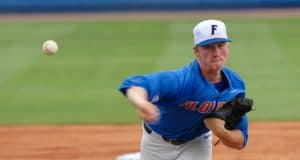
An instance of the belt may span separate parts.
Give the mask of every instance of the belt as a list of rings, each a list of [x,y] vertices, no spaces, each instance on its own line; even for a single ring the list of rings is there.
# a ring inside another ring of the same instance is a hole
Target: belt
[[[161,136],[163,140],[174,145],[180,145],[185,143],[189,141],[188,140],[184,140],[175,138],[170,138],[163,136]],[[153,133],[152,132],[152,129],[149,127],[144,123],[144,127],[146,132],[149,134]]]

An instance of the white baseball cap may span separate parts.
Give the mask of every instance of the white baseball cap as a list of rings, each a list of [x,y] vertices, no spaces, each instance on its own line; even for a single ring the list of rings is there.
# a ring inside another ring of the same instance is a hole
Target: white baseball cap
[[[222,21],[218,20],[214,20],[210,19],[211,20],[206,20],[202,21],[195,26],[193,30],[194,40],[194,44],[197,46],[203,46],[208,45],[213,43],[222,42],[231,42],[231,40],[227,37],[227,33],[225,24]]]

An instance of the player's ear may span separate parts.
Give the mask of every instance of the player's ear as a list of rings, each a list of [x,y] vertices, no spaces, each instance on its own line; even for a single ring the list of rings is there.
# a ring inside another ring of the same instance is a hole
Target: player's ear
[[[198,47],[197,46],[193,46],[192,48],[195,55],[196,55],[197,51],[198,51]]]
[[[199,48],[197,46],[193,46],[193,50],[195,57],[199,57],[199,54],[198,56],[199,52]]]

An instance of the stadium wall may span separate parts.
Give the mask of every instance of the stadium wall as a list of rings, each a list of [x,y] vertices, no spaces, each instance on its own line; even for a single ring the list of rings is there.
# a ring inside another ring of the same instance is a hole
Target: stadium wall
[[[0,12],[4,13],[15,12],[19,13],[20,12],[73,12],[94,12],[117,11],[140,11],[163,10],[195,10],[230,9],[236,9],[240,8],[244,9],[261,8],[273,8],[300,7],[300,0],[4,0],[0,2]]]

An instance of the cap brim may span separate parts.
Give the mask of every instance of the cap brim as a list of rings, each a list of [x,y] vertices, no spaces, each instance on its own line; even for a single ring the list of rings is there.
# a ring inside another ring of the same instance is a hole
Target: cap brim
[[[195,45],[197,46],[201,46],[201,47],[211,44],[219,42],[233,42],[229,39],[223,38],[214,38],[212,39],[206,40]]]

